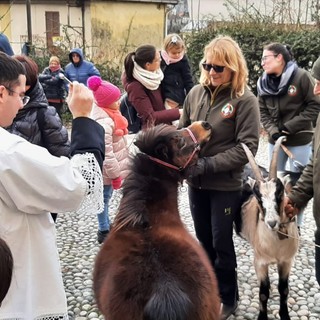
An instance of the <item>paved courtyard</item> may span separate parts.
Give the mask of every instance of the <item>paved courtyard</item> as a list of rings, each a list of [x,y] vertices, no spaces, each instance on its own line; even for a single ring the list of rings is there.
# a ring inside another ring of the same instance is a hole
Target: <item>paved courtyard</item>
[[[92,270],[95,257],[99,249],[96,237],[97,229],[97,219],[95,215],[81,215],[72,214],[58,216],[57,223],[57,241],[60,255],[63,277],[68,299],[70,320],[105,319],[100,314],[94,301],[92,286]],[[311,211],[311,202],[305,212],[305,221],[301,231],[302,235],[298,254],[297,254],[290,278],[289,309],[292,320],[320,320],[320,291],[314,275],[314,248],[313,241],[314,223]],[[238,272],[240,296],[239,308],[234,316],[230,317],[230,320],[257,319],[259,304],[257,283],[252,261],[253,257],[251,248],[245,241],[235,235],[234,238],[238,262]],[[278,313],[279,307],[279,295],[277,291],[277,274],[276,267],[270,268],[271,292],[268,307],[270,320],[279,319]],[[188,230],[194,234],[192,219],[189,210],[187,190],[187,184],[180,186],[179,203],[181,216]],[[266,165],[267,158],[266,153],[266,140],[262,138],[256,159],[259,164]],[[121,192],[115,191],[112,200],[111,209],[111,221],[113,218],[121,197]]]

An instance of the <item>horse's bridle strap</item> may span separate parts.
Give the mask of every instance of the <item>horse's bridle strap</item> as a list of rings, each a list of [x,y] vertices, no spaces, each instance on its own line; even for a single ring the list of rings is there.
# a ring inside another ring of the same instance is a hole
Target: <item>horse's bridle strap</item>
[[[200,147],[198,142],[191,130],[189,128],[185,128],[189,134],[195,144],[195,147],[192,153],[186,162],[183,167],[179,167],[154,157],[148,155],[149,159],[151,159],[151,160],[167,167],[174,169],[178,171],[181,171],[185,169],[193,158],[197,151],[198,152],[200,149]]]

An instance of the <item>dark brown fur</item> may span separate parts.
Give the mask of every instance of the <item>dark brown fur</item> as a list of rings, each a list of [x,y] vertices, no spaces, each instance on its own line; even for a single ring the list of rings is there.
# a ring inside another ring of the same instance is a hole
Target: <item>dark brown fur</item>
[[[177,130],[172,126],[160,125],[139,134],[136,143],[141,152],[133,158],[131,172],[124,184],[122,201],[112,228],[97,257],[94,270],[94,290],[99,309],[107,320],[219,320],[220,302],[216,279],[210,263],[203,249],[184,227],[178,212],[177,191],[178,183],[184,179],[183,172],[176,170],[155,162],[147,156],[151,156],[180,167],[184,165],[196,146],[185,129]],[[189,127],[199,142],[205,142],[211,131],[206,123],[196,122]],[[197,161],[197,153],[191,162]]]
[[[7,244],[4,240],[0,238],[0,305],[1,307],[1,303],[5,297],[9,289],[11,282],[13,267],[13,258],[10,250]]]

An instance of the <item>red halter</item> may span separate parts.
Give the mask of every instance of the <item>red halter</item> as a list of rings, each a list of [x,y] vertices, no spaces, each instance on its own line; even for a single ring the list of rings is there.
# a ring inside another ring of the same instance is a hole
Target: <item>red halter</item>
[[[197,140],[192,132],[189,128],[185,128],[189,134],[195,144],[195,147],[192,153],[186,162],[183,167],[178,167],[174,165],[161,160],[157,158],[151,157],[153,156],[148,156],[151,160],[167,167],[180,171],[184,170],[188,165],[193,158],[196,152],[197,152],[200,150],[200,146]]]

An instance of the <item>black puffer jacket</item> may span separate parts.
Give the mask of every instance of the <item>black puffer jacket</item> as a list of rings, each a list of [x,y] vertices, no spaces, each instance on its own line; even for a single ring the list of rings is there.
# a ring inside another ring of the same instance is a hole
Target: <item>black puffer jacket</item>
[[[68,134],[67,130],[63,125],[54,107],[49,106],[42,87],[38,81],[36,85],[30,92],[25,93],[30,96],[30,100],[24,108],[20,110],[14,120],[12,125],[6,129],[10,132],[18,135],[24,138],[34,144],[45,147],[52,155],[59,156],[65,156],[69,157],[70,153],[70,143],[68,139]]]
[[[59,75],[60,73],[64,74],[63,68],[52,72],[49,67],[46,67],[43,71],[39,76],[39,80],[44,90],[46,96],[48,100],[53,99],[57,99],[64,100],[65,96],[65,87],[64,80],[60,79]]]
[[[190,65],[188,59],[185,54],[184,57],[178,62],[167,65],[164,59],[162,57],[161,64],[161,68],[164,74],[164,77],[161,83],[162,94],[164,99],[168,98],[178,103],[182,106],[184,102],[186,96],[194,85]]]

